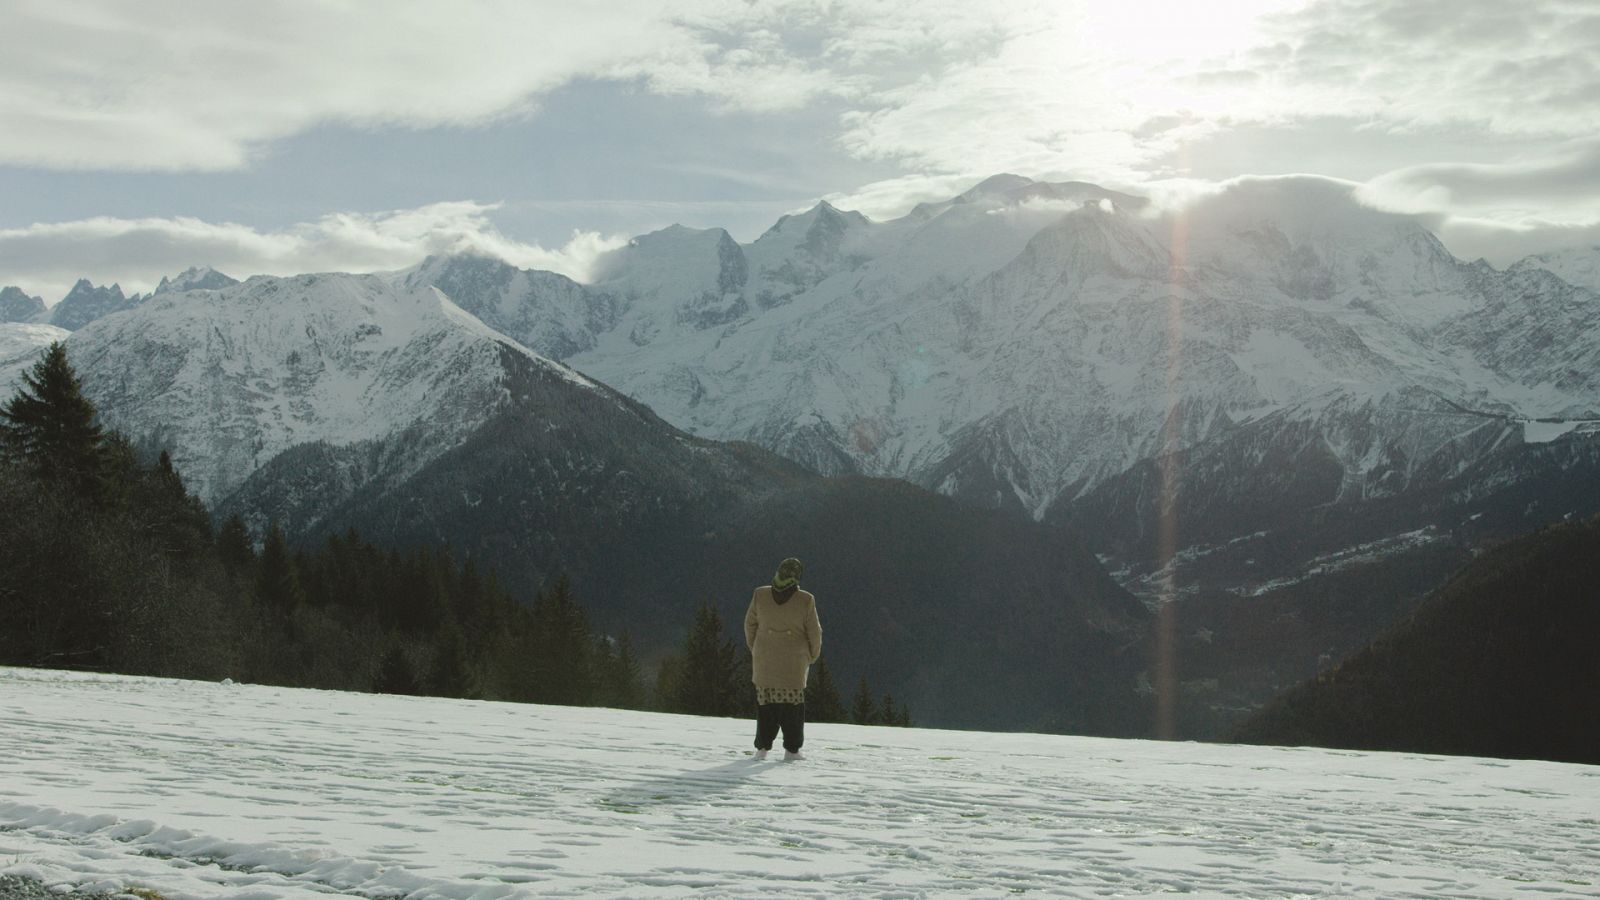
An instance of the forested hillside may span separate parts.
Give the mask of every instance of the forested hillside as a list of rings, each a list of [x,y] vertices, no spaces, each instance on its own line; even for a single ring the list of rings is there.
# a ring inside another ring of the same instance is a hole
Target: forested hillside
[[[578,705],[601,705],[714,715],[753,713],[748,662],[715,612],[703,604],[678,651],[661,657],[653,673],[644,672],[629,633],[597,630],[565,577],[524,603],[469,559],[458,563],[448,546],[385,551],[350,530],[328,537],[314,549],[293,550],[275,525],[257,542],[237,516],[215,528],[205,504],[188,492],[166,453],[146,465],[123,436],[101,429],[60,344],[55,344],[26,376],[24,387],[0,409],[0,664],[249,682],[307,687]],[[814,720],[906,725],[911,711],[860,681],[854,708],[847,710],[824,662],[808,691]]]
[[[1397,750],[1600,763],[1600,656],[1594,649],[1600,630],[1600,518],[1553,527],[1489,550],[1426,599],[1411,617],[1336,668],[1286,693],[1240,727],[1235,737],[1248,743],[1303,744],[1369,750]]]

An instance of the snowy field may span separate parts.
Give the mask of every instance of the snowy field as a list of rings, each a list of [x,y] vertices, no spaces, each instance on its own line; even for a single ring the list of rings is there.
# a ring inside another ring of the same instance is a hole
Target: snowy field
[[[1395,897],[1595,896],[1600,890],[1600,768],[1547,763],[828,725],[810,727],[806,761],[755,761],[747,755],[751,723],[625,712],[379,696],[0,668],[0,872],[92,890],[152,889],[165,897],[309,897],[333,894],[475,898],[578,895],[925,896],[1035,892],[1045,895],[1104,896],[1183,892],[1271,897],[1337,894]]]

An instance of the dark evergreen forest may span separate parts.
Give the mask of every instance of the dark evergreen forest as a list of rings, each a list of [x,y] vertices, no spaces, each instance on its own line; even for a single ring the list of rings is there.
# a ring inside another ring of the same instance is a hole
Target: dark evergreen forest
[[[1427,598],[1410,617],[1335,668],[1287,692],[1237,729],[1234,738],[1246,742],[1600,763],[1600,656],[1594,649],[1600,630],[1600,519],[1550,527],[1485,552]]]
[[[314,547],[291,547],[279,527],[253,536],[237,516],[216,525],[203,502],[188,492],[166,453],[144,461],[123,435],[103,430],[59,342],[24,377],[24,385],[0,410],[0,664],[402,694],[642,709],[719,716],[754,715],[748,655],[708,602],[700,605],[681,648],[659,660],[653,679],[646,676],[629,634],[601,634],[592,626],[572,584],[564,577],[529,598],[516,597],[471,559],[457,560],[448,546],[382,549],[350,529]],[[910,711],[861,681],[853,707],[846,710],[824,659],[814,670],[807,692],[809,720],[910,725]]]

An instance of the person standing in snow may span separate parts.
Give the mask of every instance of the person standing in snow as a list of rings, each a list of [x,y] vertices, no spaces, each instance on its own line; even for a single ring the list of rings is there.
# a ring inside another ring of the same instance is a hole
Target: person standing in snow
[[[781,730],[786,760],[799,759],[804,739],[804,698],[809,666],[817,661],[821,651],[821,628],[813,595],[798,586],[804,568],[798,558],[784,558],[770,584],[756,587],[745,620],[745,640],[752,656],[752,679],[757,691],[758,708],[755,758],[764,758]]]

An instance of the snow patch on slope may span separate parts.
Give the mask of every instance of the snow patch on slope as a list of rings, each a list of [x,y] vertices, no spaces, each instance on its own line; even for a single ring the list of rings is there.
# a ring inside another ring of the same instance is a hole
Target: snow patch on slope
[[[66,329],[46,324],[10,323],[0,323],[0,403],[7,401],[21,384],[21,374],[42,358],[42,352],[53,342],[65,340],[70,334]]]
[[[1536,268],[1551,272],[1567,282],[1600,294],[1600,245],[1583,247],[1575,247],[1527,257],[1512,265],[1509,272]]]
[[[106,424],[137,437],[151,437],[168,447],[190,487],[211,503],[227,495],[259,467],[291,446],[320,441],[339,446],[384,438],[410,427],[422,428],[416,465],[446,450],[502,403],[500,351],[509,346],[576,384],[593,389],[593,382],[512,342],[460,308],[433,287],[410,288],[396,275],[310,275],[291,278],[257,277],[235,287],[197,293],[164,293],[147,300],[135,313],[96,321],[72,336],[67,348]]]

